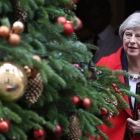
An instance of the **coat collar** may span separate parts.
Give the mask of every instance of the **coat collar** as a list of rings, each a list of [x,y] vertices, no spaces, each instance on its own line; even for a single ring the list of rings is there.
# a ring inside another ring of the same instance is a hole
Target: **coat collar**
[[[122,50],[121,57],[122,70],[126,70],[124,71],[128,72],[128,64],[126,56],[126,52],[125,54],[124,50]],[[125,97],[124,97],[127,102],[129,103],[130,107],[131,108],[132,108],[131,99],[131,97],[127,97],[129,96]],[[124,76],[124,82],[129,85],[129,82],[128,77]],[[132,115],[129,110],[128,113],[128,114]],[[131,110],[132,112],[132,109]]]

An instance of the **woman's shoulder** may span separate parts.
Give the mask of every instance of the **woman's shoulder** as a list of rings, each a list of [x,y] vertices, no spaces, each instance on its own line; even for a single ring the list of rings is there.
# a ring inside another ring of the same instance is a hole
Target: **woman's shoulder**
[[[112,54],[108,56],[103,57],[94,65],[99,66],[105,66],[112,67],[112,68],[116,67],[116,66],[121,64],[121,53],[123,49],[123,47],[121,47],[117,52]]]

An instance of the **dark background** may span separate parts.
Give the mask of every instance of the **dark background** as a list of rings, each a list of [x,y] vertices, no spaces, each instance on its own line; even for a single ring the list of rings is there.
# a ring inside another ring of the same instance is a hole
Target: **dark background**
[[[136,11],[140,10],[140,1],[138,0],[125,0],[125,13],[126,17]]]
[[[140,10],[140,0],[109,0],[110,2],[113,15],[112,20],[112,25],[117,28],[120,26],[120,25],[125,19],[127,17],[134,12]],[[81,5],[82,5],[82,2],[83,0],[78,0],[77,6],[77,10],[75,11],[78,17],[82,19],[83,16],[84,18],[84,12],[85,12]],[[84,0],[86,1],[88,2],[88,0]]]

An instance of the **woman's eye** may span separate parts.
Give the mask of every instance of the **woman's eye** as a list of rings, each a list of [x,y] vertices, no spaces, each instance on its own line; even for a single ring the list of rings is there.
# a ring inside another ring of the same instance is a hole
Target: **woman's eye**
[[[136,37],[140,37],[140,34],[136,36]]]
[[[129,33],[125,33],[125,36],[131,36],[133,35]]]
[[[140,40],[140,34],[136,36],[137,40]]]
[[[125,34],[124,32],[124,36],[126,39],[130,39],[132,37],[132,33],[126,32]]]

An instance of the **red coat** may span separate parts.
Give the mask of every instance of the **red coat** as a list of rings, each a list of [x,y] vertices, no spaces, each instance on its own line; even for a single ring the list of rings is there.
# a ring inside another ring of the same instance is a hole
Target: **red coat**
[[[124,136],[127,123],[127,118],[131,118],[133,117],[131,113],[131,110],[129,109],[125,110],[121,110],[119,116],[118,116],[115,118],[109,118],[109,119],[114,125],[114,127],[112,128],[108,128],[107,126],[103,125],[99,127],[101,131],[102,130],[109,138],[109,140],[123,140]],[[116,53],[112,54],[109,56],[101,58],[96,64],[96,66],[109,66],[107,67],[111,70],[122,70],[121,57],[121,53],[123,49],[123,47],[121,47]],[[127,103],[129,104],[129,100],[127,96],[125,95],[123,95],[124,98]],[[137,137],[133,138],[130,136],[131,138],[129,139],[134,140],[140,140],[140,137]],[[124,83],[124,77],[122,76],[120,76],[122,83]],[[90,138],[90,140],[94,140],[92,139]],[[101,137],[100,140],[102,140]]]

